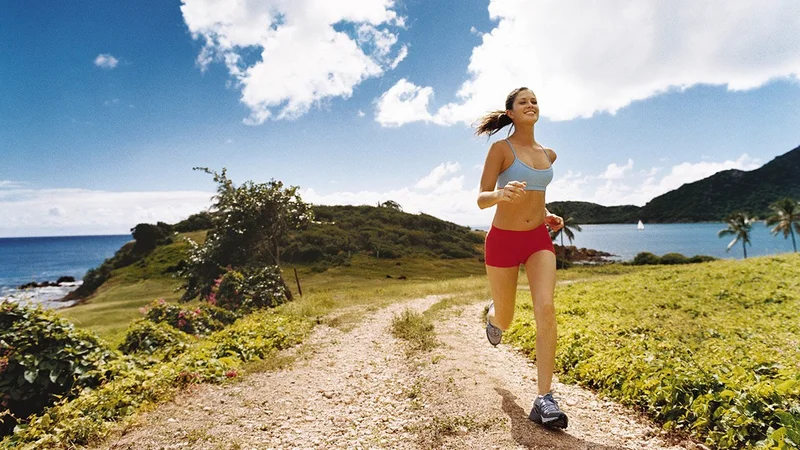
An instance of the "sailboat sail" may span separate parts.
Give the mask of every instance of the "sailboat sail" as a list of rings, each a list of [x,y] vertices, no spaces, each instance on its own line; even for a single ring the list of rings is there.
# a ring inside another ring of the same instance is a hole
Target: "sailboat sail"
[[[638,222],[637,229],[640,230],[644,230],[644,225],[642,221],[640,219]]]

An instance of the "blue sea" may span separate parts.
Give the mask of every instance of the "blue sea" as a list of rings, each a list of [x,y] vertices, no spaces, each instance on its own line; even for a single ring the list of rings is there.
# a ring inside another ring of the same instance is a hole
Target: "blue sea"
[[[96,267],[132,238],[130,235],[106,236],[41,237],[31,238],[0,238],[0,302],[4,299],[38,304],[54,308],[66,306],[70,304],[55,301],[77,287],[77,283],[56,287],[40,288],[18,291],[16,287],[29,282],[55,281],[62,276],[71,276],[79,281],[89,269]],[[701,254],[722,258],[743,258],[741,242],[726,253],[726,247],[731,238],[719,238],[716,233],[726,226],[722,223],[694,223],[690,224],[645,224],[645,230],[637,230],[636,224],[582,225],[582,232],[576,232],[572,245],[600,250],[613,254],[615,260],[631,260],[637,253],[645,251],[660,255],[671,252],[677,252],[689,256]],[[762,223],[755,223],[752,228],[751,237],[752,245],[748,246],[748,256],[758,256],[792,252],[791,239],[771,235],[768,228]]]
[[[132,239],[131,235],[107,235],[103,236],[38,237],[20,238],[0,238],[0,301],[7,299],[28,303],[34,303],[53,308],[68,306],[69,303],[55,302],[70,291],[75,289],[87,271],[100,265],[105,259],[110,257],[124,244]],[[61,276],[73,276],[77,283],[53,287],[37,288],[20,291],[15,287],[34,281],[38,283],[49,281],[55,282]]]
[[[707,255],[719,258],[730,258],[743,259],[743,253],[741,240],[728,251],[726,249],[732,237],[718,237],[717,233],[727,226],[723,223],[705,223],[677,224],[644,224],[644,230],[638,230],[636,224],[617,224],[581,225],[582,231],[576,232],[572,245],[604,251],[616,255],[614,259],[624,261],[633,259],[638,252],[650,252],[660,256],[666,253],[675,252],[688,256]],[[762,221],[752,224],[750,240],[752,245],[747,246],[747,257],[770,255],[793,251],[791,236],[785,239],[782,234],[775,236],[770,233],[770,229]],[[564,244],[569,244],[565,236]]]

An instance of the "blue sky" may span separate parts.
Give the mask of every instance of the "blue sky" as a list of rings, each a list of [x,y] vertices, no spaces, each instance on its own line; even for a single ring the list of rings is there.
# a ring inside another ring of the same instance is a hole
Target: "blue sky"
[[[548,200],[587,200],[606,205],[643,204],[658,195],[727,168],[752,170],[800,144],[800,3],[793,1],[614,1],[600,4],[511,0],[469,1],[305,0],[285,1],[186,0],[126,2],[0,2],[0,236],[125,233],[138,222],[177,221],[208,206],[215,186],[209,176],[192,170],[192,166],[227,167],[234,181],[277,179],[301,187],[304,200],[320,204],[368,204],[395,199],[409,212],[426,212],[464,225],[487,226],[493,213],[476,208],[477,183],[489,141],[474,137],[469,125],[486,110],[502,108],[505,95],[520,84],[537,92],[543,118],[536,126],[536,140],[557,150],[556,179],[547,192]]]

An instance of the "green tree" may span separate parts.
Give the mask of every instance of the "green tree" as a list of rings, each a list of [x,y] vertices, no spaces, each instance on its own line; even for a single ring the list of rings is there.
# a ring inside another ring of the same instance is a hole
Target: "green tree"
[[[800,206],[797,201],[789,197],[785,197],[774,202],[769,206],[773,213],[766,220],[767,226],[773,226],[771,232],[774,236],[781,232],[785,239],[791,234],[794,252],[797,252],[794,230],[800,233]]]
[[[560,245],[564,248],[564,244],[563,240],[565,234],[566,235],[571,245],[575,237],[574,231],[582,231],[581,227],[576,221],[572,213],[567,211],[559,206],[555,206],[549,210],[551,213],[560,216],[563,220],[563,226],[560,230],[551,232],[551,239],[554,240],[558,237],[560,237]]]
[[[728,245],[726,251],[729,251],[737,242],[741,240],[745,259],[747,258],[746,245],[751,244],[750,239],[750,232],[754,219],[744,212],[735,212],[727,216],[724,220],[728,227],[718,232],[718,237],[730,236],[734,236],[734,238]]]
[[[279,266],[282,250],[288,241],[288,233],[313,221],[311,205],[303,202],[295,186],[285,188],[282,182],[273,180],[266,183],[255,183],[249,180],[237,187],[227,176],[225,168],[219,173],[206,168],[194,168],[212,175],[218,185],[211,219],[212,227],[202,245],[194,244],[188,262],[180,273],[186,280],[183,300],[189,300],[199,295],[208,296],[216,279],[225,272],[227,267],[235,269],[245,269],[268,266]]]

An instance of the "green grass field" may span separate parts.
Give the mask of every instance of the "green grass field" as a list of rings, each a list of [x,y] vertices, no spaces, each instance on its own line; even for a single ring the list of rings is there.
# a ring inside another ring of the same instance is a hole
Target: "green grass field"
[[[655,266],[638,268],[613,278],[558,286],[556,296],[559,336],[557,368],[563,380],[581,383],[606,393],[625,403],[642,409],[670,429],[681,429],[691,433],[717,448],[740,448],[754,445],[769,435],[772,429],[792,429],[800,414],[800,254],[676,266]],[[535,326],[529,294],[523,291],[518,296],[518,315],[507,335],[509,341],[535,358]],[[784,410],[788,415],[775,414]]]

